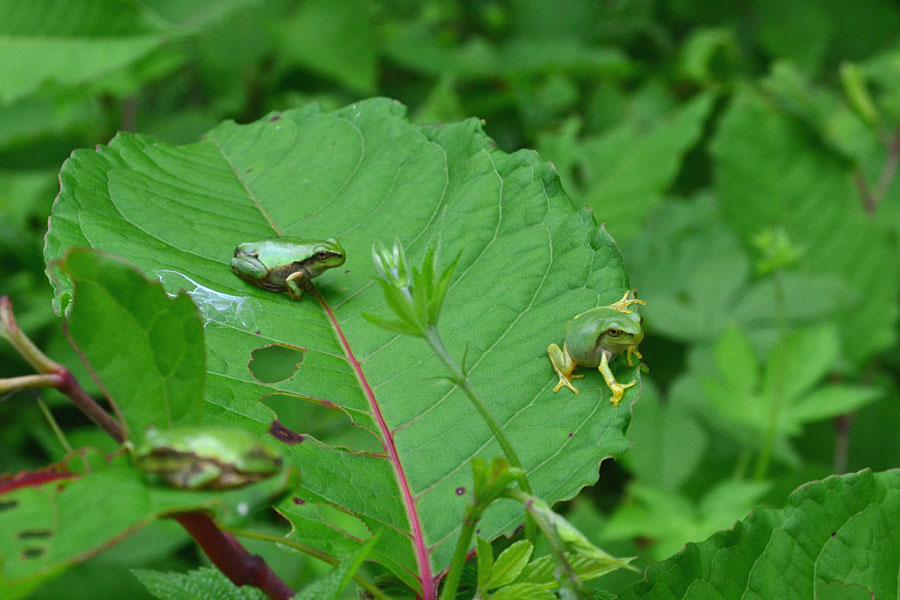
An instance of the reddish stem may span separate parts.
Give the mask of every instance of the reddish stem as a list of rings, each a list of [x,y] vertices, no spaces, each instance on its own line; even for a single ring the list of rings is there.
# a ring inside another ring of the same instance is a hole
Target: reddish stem
[[[237,586],[251,585],[259,589],[274,600],[286,600],[292,598],[295,594],[268,566],[262,557],[250,554],[231,534],[221,531],[209,517],[202,513],[189,513],[172,517],[187,530],[215,566]]]

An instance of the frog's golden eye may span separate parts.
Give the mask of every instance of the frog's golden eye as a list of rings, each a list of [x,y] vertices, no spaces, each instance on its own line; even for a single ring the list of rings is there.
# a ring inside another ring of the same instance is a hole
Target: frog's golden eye
[[[329,257],[330,253],[326,251],[321,251],[317,253],[317,257],[320,259],[326,259]]]
[[[621,337],[622,336],[624,332],[621,330],[613,328],[607,330],[607,335],[613,338]]]

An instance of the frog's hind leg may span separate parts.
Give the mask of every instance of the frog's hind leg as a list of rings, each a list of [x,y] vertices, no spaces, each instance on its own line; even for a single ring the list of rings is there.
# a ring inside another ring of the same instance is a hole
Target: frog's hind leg
[[[625,389],[635,386],[636,380],[624,385],[617,382],[609,366],[608,357],[605,351],[602,355],[600,364],[598,368],[612,393],[610,401],[616,407],[623,397]]]
[[[548,354],[552,365],[556,373],[559,377],[559,381],[552,391],[556,392],[564,386],[567,387],[577,395],[580,391],[572,385],[572,379],[584,377],[581,375],[573,375],[572,373],[576,367],[575,363],[569,355],[567,351],[559,348],[558,344],[550,344],[548,347]]]
[[[264,278],[267,274],[268,270],[254,255],[242,254],[237,251],[231,261],[231,267],[235,273],[245,279],[250,278],[257,280]]]

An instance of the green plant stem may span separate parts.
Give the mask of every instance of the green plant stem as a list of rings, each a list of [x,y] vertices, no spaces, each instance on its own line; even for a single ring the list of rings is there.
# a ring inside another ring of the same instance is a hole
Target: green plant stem
[[[763,481],[766,476],[770,462],[783,404],[784,365],[782,361],[778,361],[775,366],[776,370],[775,387],[765,437],[754,471],[754,480]],[[786,305],[781,270],[777,269],[773,273],[775,296],[776,321],[779,333],[778,337],[779,343],[784,341],[787,336],[787,330]]]
[[[15,319],[12,308],[12,303],[9,297],[4,295],[0,299],[0,331],[13,347],[37,372],[45,374],[58,372],[63,367],[45,355],[24,333],[19,327]]]
[[[503,492],[503,496],[522,502],[527,512],[536,523],[547,541],[557,563],[569,582],[570,588],[579,598],[588,598],[587,594],[583,584],[575,571],[566,557],[564,548],[552,527],[534,508],[534,501],[531,495],[525,494],[520,491],[507,489]]]
[[[0,380],[0,392],[41,387],[54,387],[69,398],[81,411],[119,443],[124,441],[125,433],[121,424],[101,407],[80,385],[77,380],[67,368],[49,358],[28,338],[17,324],[9,297],[0,295],[0,331],[13,347],[39,374]]]
[[[67,453],[71,453],[73,449],[46,404],[40,396],[36,392],[32,392],[39,407],[57,439],[65,451]]]
[[[476,526],[484,511],[478,505],[472,504],[467,508],[460,533],[448,571],[441,590],[440,600],[451,600],[455,597],[464,565],[466,561],[470,544],[474,535]]]
[[[59,387],[62,382],[61,378],[57,375],[52,373],[47,374],[31,375],[0,379],[0,394],[22,390],[46,387]]]
[[[284,545],[334,566],[340,565],[340,561],[327,553],[305,544],[273,535],[253,531],[233,528],[221,528],[236,537],[242,537],[275,543]],[[390,596],[386,594],[367,578],[357,572],[353,574],[353,579],[373,597],[379,600],[391,600]]]
[[[484,403],[475,392],[466,376],[447,351],[435,326],[431,324],[426,331],[426,340],[451,373],[453,381],[462,389],[493,433],[511,466],[522,470],[522,474],[516,479],[521,489],[529,495],[533,494],[522,464],[500,425],[493,416]]]

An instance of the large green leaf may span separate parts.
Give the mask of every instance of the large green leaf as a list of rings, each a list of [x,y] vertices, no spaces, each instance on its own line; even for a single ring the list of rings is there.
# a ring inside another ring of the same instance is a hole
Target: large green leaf
[[[69,85],[86,82],[132,63],[162,44],[168,34],[165,28],[137,3],[122,2],[115,0],[71,0],[64,2],[49,0],[34,0],[24,3],[13,0],[0,0],[0,82],[0,103],[6,103],[28,94],[47,82]]]
[[[900,532],[900,469],[877,473],[866,470],[855,474],[830,477],[822,481],[805,484],[791,495],[787,506],[779,510],[759,509],[729,530],[720,532],[700,544],[689,543],[679,554],[648,568],[645,579],[629,588],[622,597],[626,600],[725,599],[738,598],[776,600],[815,598],[822,588],[834,583],[861,588],[880,600],[897,598],[900,553],[896,540]]]
[[[526,467],[534,492],[550,501],[568,498],[596,480],[598,462],[628,448],[623,433],[640,386],[632,387],[618,408],[609,403],[610,392],[597,372],[578,382],[582,394],[552,393],[555,379],[545,352],[549,342],[561,342],[564,322],[580,311],[617,300],[629,285],[617,246],[586,210],[576,210],[561,188],[552,167],[527,150],[510,155],[496,150],[476,119],[432,128],[410,125],[400,104],[377,98],[329,114],[313,105],[242,126],[226,121],[195,145],[170,146],[140,135],[120,134],[109,146],[77,151],[61,170],[61,193],[54,207],[44,255],[49,263],[73,245],[90,245],[120,255],[162,281],[167,290],[188,289],[206,320],[207,358],[206,419],[256,429],[269,425],[286,446],[288,461],[301,469],[304,488],[296,501],[341,506],[359,518],[370,531],[383,531],[373,554],[413,586],[447,567],[471,485],[470,458],[499,456],[500,449],[463,394],[444,379],[441,364],[419,339],[401,338],[372,326],[361,314],[387,312],[369,255],[373,240],[399,238],[415,264],[434,235],[442,239],[444,257],[461,256],[439,323],[451,354],[460,358],[467,346],[470,378],[506,431]],[[316,279],[322,302],[311,293],[298,302],[251,286],[231,273],[229,262],[236,244],[280,234],[313,238],[338,237],[348,253],[347,264]],[[347,450],[307,434],[330,412],[334,408],[351,419],[369,438]],[[268,356],[254,350],[275,345],[296,351],[295,367],[267,371],[266,382],[256,378],[247,364]],[[509,502],[491,508],[480,527],[482,537],[512,531],[522,520],[521,509]],[[616,366],[620,380],[629,381],[639,376],[621,360]],[[56,290],[58,300],[71,292],[61,275]],[[298,406],[308,407],[304,418],[290,418]],[[279,422],[267,404],[279,406]]]

